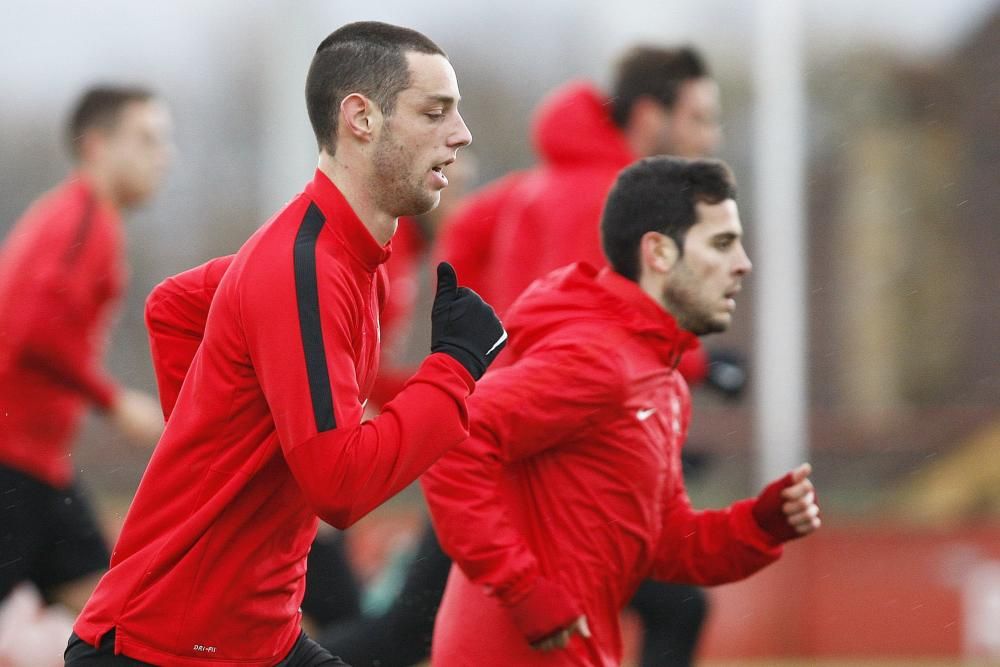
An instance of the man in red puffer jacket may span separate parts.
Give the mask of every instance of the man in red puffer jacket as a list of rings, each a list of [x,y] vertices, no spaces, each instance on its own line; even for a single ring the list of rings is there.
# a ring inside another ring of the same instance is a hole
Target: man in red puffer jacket
[[[752,267],[744,249],[731,172],[720,161],[647,158],[622,171],[608,199],[600,227],[610,268],[597,269],[583,262],[567,266],[534,283],[507,312],[507,365],[489,373],[470,400],[470,439],[440,459],[421,479],[440,542],[455,562],[435,625],[432,659],[434,666],[608,666],[621,664],[622,650],[618,616],[644,578],[712,586],[745,578],[780,557],[783,542],[812,533],[820,524],[807,463],[768,486],[757,498],[742,500],[723,510],[693,511],[686,493],[679,460],[690,418],[690,399],[686,382],[675,369],[680,356],[696,342],[695,336],[728,329],[741,283]]]
[[[597,226],[605,198],[618,172],[637,158],[665,154],[698,159],[714,154],[721,140],[718,87],[702,57],[694,49],[638,46],[622,55],[607,93],[583,81],[568,83],[549,94],[536,111],[531,132],[539,166],[503,177],[461,201],[455,214],[447,218],[436,244],[436,256],[453,264],[464,282],[490,302],[501,316],[532,281],[571,262],[585,261],[598,268],[605,265]],[[646,582],[629,605],[640,615],[644,628],[641,667],[686,667],[691,664],[708,605],[705,593],[698,588]],[[704,348],[696,343],[680,360],[678,369],[692,388],[704,383],[728,397],[738,396],[746,377],[735,358],[716,349],[710,359]],[[698,455],[688,451],[685,466]]]

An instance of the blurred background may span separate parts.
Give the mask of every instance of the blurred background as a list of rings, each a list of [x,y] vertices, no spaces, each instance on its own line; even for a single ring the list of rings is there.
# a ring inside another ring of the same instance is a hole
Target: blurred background
[[[716,506],[755,492],[762,451],[783,447],[812,461],[824,511],[825,527],[814,539],[789,546],[785,560],[757,578],[712,591],[713,611],[702,653],[705,664],[806,660],[985,661],[1000,665],[1000,232],[1000,3],[995,0],[901,1],[803,0],[782,11],[782,22],[761,20],[765,1],[703,0],[697,3],[509,0],[503,3],[382,1],[364,12],[336,1],[176,0],[172,2],[4,0],[0,25],[0,233],[5,233],[30,202],[61,179],[69,167],[63,127],[71,104],[87,85],[102,81],[138,82],[161,92],[175,114],[177,155],[163,193],[128,221],[131,285],[108,352],[109,367],[123,382],[155,391],[142,315],[144,297],[159,280],[217,255],[230,253],[311,177],[317,157],[303,102],[304,77],[315,46],[332,30],[350,20],[380,19],[422,30],[447,50],[459,77],[463,114],[474,136],[478,184],[534,162],[528,130],[533,107],[553,87],[575,77],[606,84],[614,57],[633,43],[691,44],[703,51],[721,88],[725,142],[719,155],[733,166],[741,185],[740,205],[750,254],[761,269],[763,204],[761,96],[770,80],[759,70],[761,45],[792,33],[790,57],[802,84],[801,119],[792,123],[802,185],[801,220],[767,219],[768,235],[801,230],[803,280],[789,286],[803,309],[802,432],[796,443],[761,442],[762,399],[775,376],[756,341],[762,322],[780,325],[798,315],[761,308],[759,271],[746,283],[734,329],[705,343],[737,352],[747,360],[748,390],[737,402],[698,393],[689,444],[707,463],[690,485],[695,505]],[[77,463],[112,525],[120,518],[141,476],[147,454],[120,446],[112,429],[93,418],[83,434]],[[371,543],[354,549],[362,570],[377,570],[380,535],[419,525],[421,496],[413,488],[357,528]],[[406,345],[420,356],[429,333],[421,317]]]

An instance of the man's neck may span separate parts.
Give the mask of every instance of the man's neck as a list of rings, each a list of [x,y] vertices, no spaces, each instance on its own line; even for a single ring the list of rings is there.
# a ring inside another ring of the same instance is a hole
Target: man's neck
[[[381,246],[389,242],[396,230],[397,218],[379,209],[375,204],[371,190],[371,178],[366,174],[360,173],[357,167],[347,164],[336,156],[331,156],[325,150],[319,154],[318,167],[338,189],[371,235]]]
[[[84,164],[80,164],[77,171],[90,187],[94,195],[97,199],[116,211],[120,212],[122,207],[115,189],[110,178],[100,169],[93,165]]]

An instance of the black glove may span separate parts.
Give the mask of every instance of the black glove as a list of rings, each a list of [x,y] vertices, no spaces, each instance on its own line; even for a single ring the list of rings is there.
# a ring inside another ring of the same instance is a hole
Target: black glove
[[[747,374],[744,360],[737,352],[724,350],[712,350],[708,352],[709,362],[709,369],[705,384],[721,394],[726,398],[733,399],[739,398],[742,394],[747,382]]]
[[[437,288],[431,314],[432,324],[431,351],[447,353],[461,363],[476,380],[480,379],[489,365],[504,347],[508,335],[492,308],[474,291],[466,287],[458,287],[455,271],[449,263],[441,262],[437,268]]]

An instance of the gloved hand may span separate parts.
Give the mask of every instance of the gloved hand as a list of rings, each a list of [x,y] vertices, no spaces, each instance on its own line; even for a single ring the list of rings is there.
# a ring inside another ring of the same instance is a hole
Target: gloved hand
[[[811,465],[805,463],[767,486],[757,498],[751,510],[754,518],[758,525],[778,542],[784,542],[810,534],[820,527],[819,508],[816,502],[816,493],[809,476],[811,472]]]
[[[431,314],[432,321],[431,352],[442,352],[451,356],[461,363],[478,382],[489,365],[502,350],[507,340],[507,334],[492,308],[474,291],[466,287],[459,287],[454,269],[448,262],[441,262],[437,268],[438,283]]]

